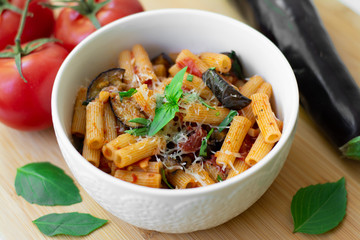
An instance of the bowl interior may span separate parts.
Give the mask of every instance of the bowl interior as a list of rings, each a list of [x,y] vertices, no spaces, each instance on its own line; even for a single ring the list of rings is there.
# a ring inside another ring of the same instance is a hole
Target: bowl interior
[[[278,151],[287,140],[295,125],[298,109],[298,92],[295,77],[288,63],[279,50],[266,38],[255,30],[235,20],[221,15],[197,10],[169,9],[140,13],[119,20],[102,28],[87,38],[73,50],[63,64],[57,76],[54,86],[52,103],[53,119],[57,135],[65,135],[69,145],[71,137],[70,129],[73,110],[73,106],[78,88],[82,85],[87,86],[90,81],[101,72],[117,65],[118,54],[125,49],[130,49],[134,44],[141,43],[152,57],[162,52],[168,53],[188,49],[195,53],[207,51],[212,52],[236,51],[242,62],[248,76],[256,74],[261,76],[268,82],[272,84],[274,96],[272,100],[277,112],[277,116],[284,121],[283,135],[280,141],[272,151]],[[256,171],[251,168],[249,172]],[[262,167],[257,165],[253,168]]]

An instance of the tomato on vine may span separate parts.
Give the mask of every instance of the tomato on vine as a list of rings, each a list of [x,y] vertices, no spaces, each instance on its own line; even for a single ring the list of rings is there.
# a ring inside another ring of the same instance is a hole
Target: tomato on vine
[[[70,1],[76,5],[67,5],[68,1],[65,3],[61,0],[59,1],[53,1],[55,4],[43,4],[46,6],[53,8],[63,8],[60,13],[55,23],[54,36],[61,41],[66,48],[70,51],[85,38],[97,29],[109,23],[128,15],[143,11],[144,9],[138,0],[78,0]],[[60,6],[56,4],[60,2]]]
[[[21,38],[21,42],[26,42],[45,37],[49,37],[52,33],[55,23],[54,16],[52,10],[46,8],[39,4],[44,3],[48,0],[32,0],[29,5],[28,11],[28,15],[26,19],[26,23]],[[26,0],[0,0],[0,50],[4,49],[6,46],[14,44],[14,40],[17,33],[17,29],[19,28],[20,21],[22,14],[22,10],[24,7]]]
[[[51,93],[56,74],[62,63],[68,54],[68,50],[56,43],[54,39],[40,39],[29,42],[25,44],[21,44],[20,37],[24,29],[28,9],[30,0],[27,0],[24,9],[21,20],[20,26],[15,39],[15,45],[9,49],[0,53],[0,121],[9,126],[21,130],[40,130],[51,126]]]

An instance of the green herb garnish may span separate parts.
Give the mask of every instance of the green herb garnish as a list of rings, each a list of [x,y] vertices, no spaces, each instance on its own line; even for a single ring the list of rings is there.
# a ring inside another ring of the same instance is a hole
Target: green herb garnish
[[[219,111],[215,113],[216,116],[220,116],[220,112]]]
[[[161,170],[161,175],[162,179],[165,183],[170,189],[174,189],[174,188],[168,181],[165,174],[165,171],[162,167]]]
[[[120,100],[121,102],[123,98],[126,97],[130,97],[138,91],[134,88],[132,88],[127,91],[119,92]]]
[[[216,110],[216,108],[207,104],[199,95],[198,99],[201,104],[210,109],[215,110]]]
[[[200,150],[199,155],[200,156],[206,157],[207,155],[207,143],[214,130],[213,127],[208,133],[207,135],[202,141]]]
[[[213,67],[208,68],[211,70],[215,70],[217,68]]]
[[[38,227],[41,232],[49,236],[53,236],[61,234],[69,235],[74,236],[84,236],[97,229],[104,225],[108,220],[100,219],[93,216],[89,214],[74,212],[69,213],[65,213],[59,214],[55,213],[46,215],[39,218],[32,222]]]
[[[141,124],[147,126],[148,126],[152,123],[151,122],[149,119],[141,118],[135,118],[133,119],[132,119],[128,122]]]
[[[319,234],[327,232],[337,226],[343,219],[346,213],[347,193],[345,186],[345,180],[344,177],[334,183],[328,183],[309,186],[305,188],[301,188],[295,195],[292,200],[291,207],[291,211],[294,222],[294,232],[299,232],[311,234]]]
[[[51,206],[58,205],[69,205],[81,202],[82,200],[78,189],[71,178],[61,169],[48,162],[40,162],[36,163],[31,163],[17,169],[17,172],[15,180],[15,185],[16,193],[21,196],[30,203],[35,203],[41,205]]]
[[[190,93],[184,92],[186,93],[183,93],[184,98],[186,102],[192,102],[197,100],[198,101],[203,105],[208,108],[211,109],[216,110],[216,108],[206,103],[204,99],[203,99],[196,93]]]
[[[187,81],[192,82],[193,80],[193,75],[192,74],[188,74],[186,79]]]
[[[148,127],[144,127],[142,128],[136,128],[128,130],[125,130],[125,132],[131,135],[138,136],[146,136],[148,133],[149,129]]]
[[[169,122],[175,117],[175,115],[179,110],[178,102],[181,97],[183,93],[182,89],[181,89],[185,72],[186,72],[187,67],[185,67],[176,74],[172,80],[170,84],[165,87],[165,98],[168,101],[155,109],[155,115],[153,121],[150,125],[148,133],[149,136],[153,136],[165,126]],[[159,105],[161,104],[156,104]]]
[[[220,175],[217,175],[217,181],[219,182],[223,181],[223,180]]]
[[[237,115],[238,115],[238,112],[234,110],[231,110],[227,116],[225,118],[219,125],[219,127],[218,131],[221,132],[230,124],[233,118]]]

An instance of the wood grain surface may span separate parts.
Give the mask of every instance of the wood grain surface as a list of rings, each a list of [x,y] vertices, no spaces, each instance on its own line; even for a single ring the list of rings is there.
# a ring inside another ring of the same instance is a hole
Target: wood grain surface
[[[301,108],[296,136],[288,158],[279,176],[260,200],[242,214],[222,225],[212,229],[186,234],[167,234],[143,230],[128,224],[113,216],[102,208],[79,186],[83,202],[70,206],[46,207],[28,203],[21,197],[17,196],[14,187],[14,181],[17,168],[32,162],[48,161],[62,168],[72,176],[63,159],[57,144],[53,129],[36,132],[19,132],[0,124],[0,239],[22,240],[31,239],[160,239],[168,240],[193,239],[337,239],[360,239],[360,162],[341,159],[338,154],[320,133],[304,111]],[[345,175],[348,194],[347,213],[342,223],[330,232],[320,235],[311,235],[299,233],[292,233],[293,223],[290,209],[291,199],[299,188],[314,184],[336,181]],[[336,0],[316,0],[315,3],[339,53],[355,80],[360,84],[360,17]],[[44,214],[68,212],[74,211],[90,213],[94,216],[110,220],[105,226],[84,237],[76,237],[60,236],[48,238],[39,231],[32,221]],[[146,10],[165,8],[191,8],[209,10],[242,20],[232,1],[218,0],[141,0]]]

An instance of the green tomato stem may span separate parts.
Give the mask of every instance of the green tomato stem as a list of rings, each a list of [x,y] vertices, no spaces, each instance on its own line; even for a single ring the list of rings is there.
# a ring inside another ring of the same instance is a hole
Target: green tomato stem
[[[0,0],[0,15],[5,9],[10,10],[17,13],[22,14],[22,10],[15,6],[11,4],[6,0]]]
[[[21,36],[23,32],[25,24],[25,20],[27,16],[28,8],[31,0],[26,0],[25,5],[21,19],[20,24],[20,26],[18,30],[17,34],[15,38],[15,42],[16,50],[20,53],[22,53],[21,44]]]

